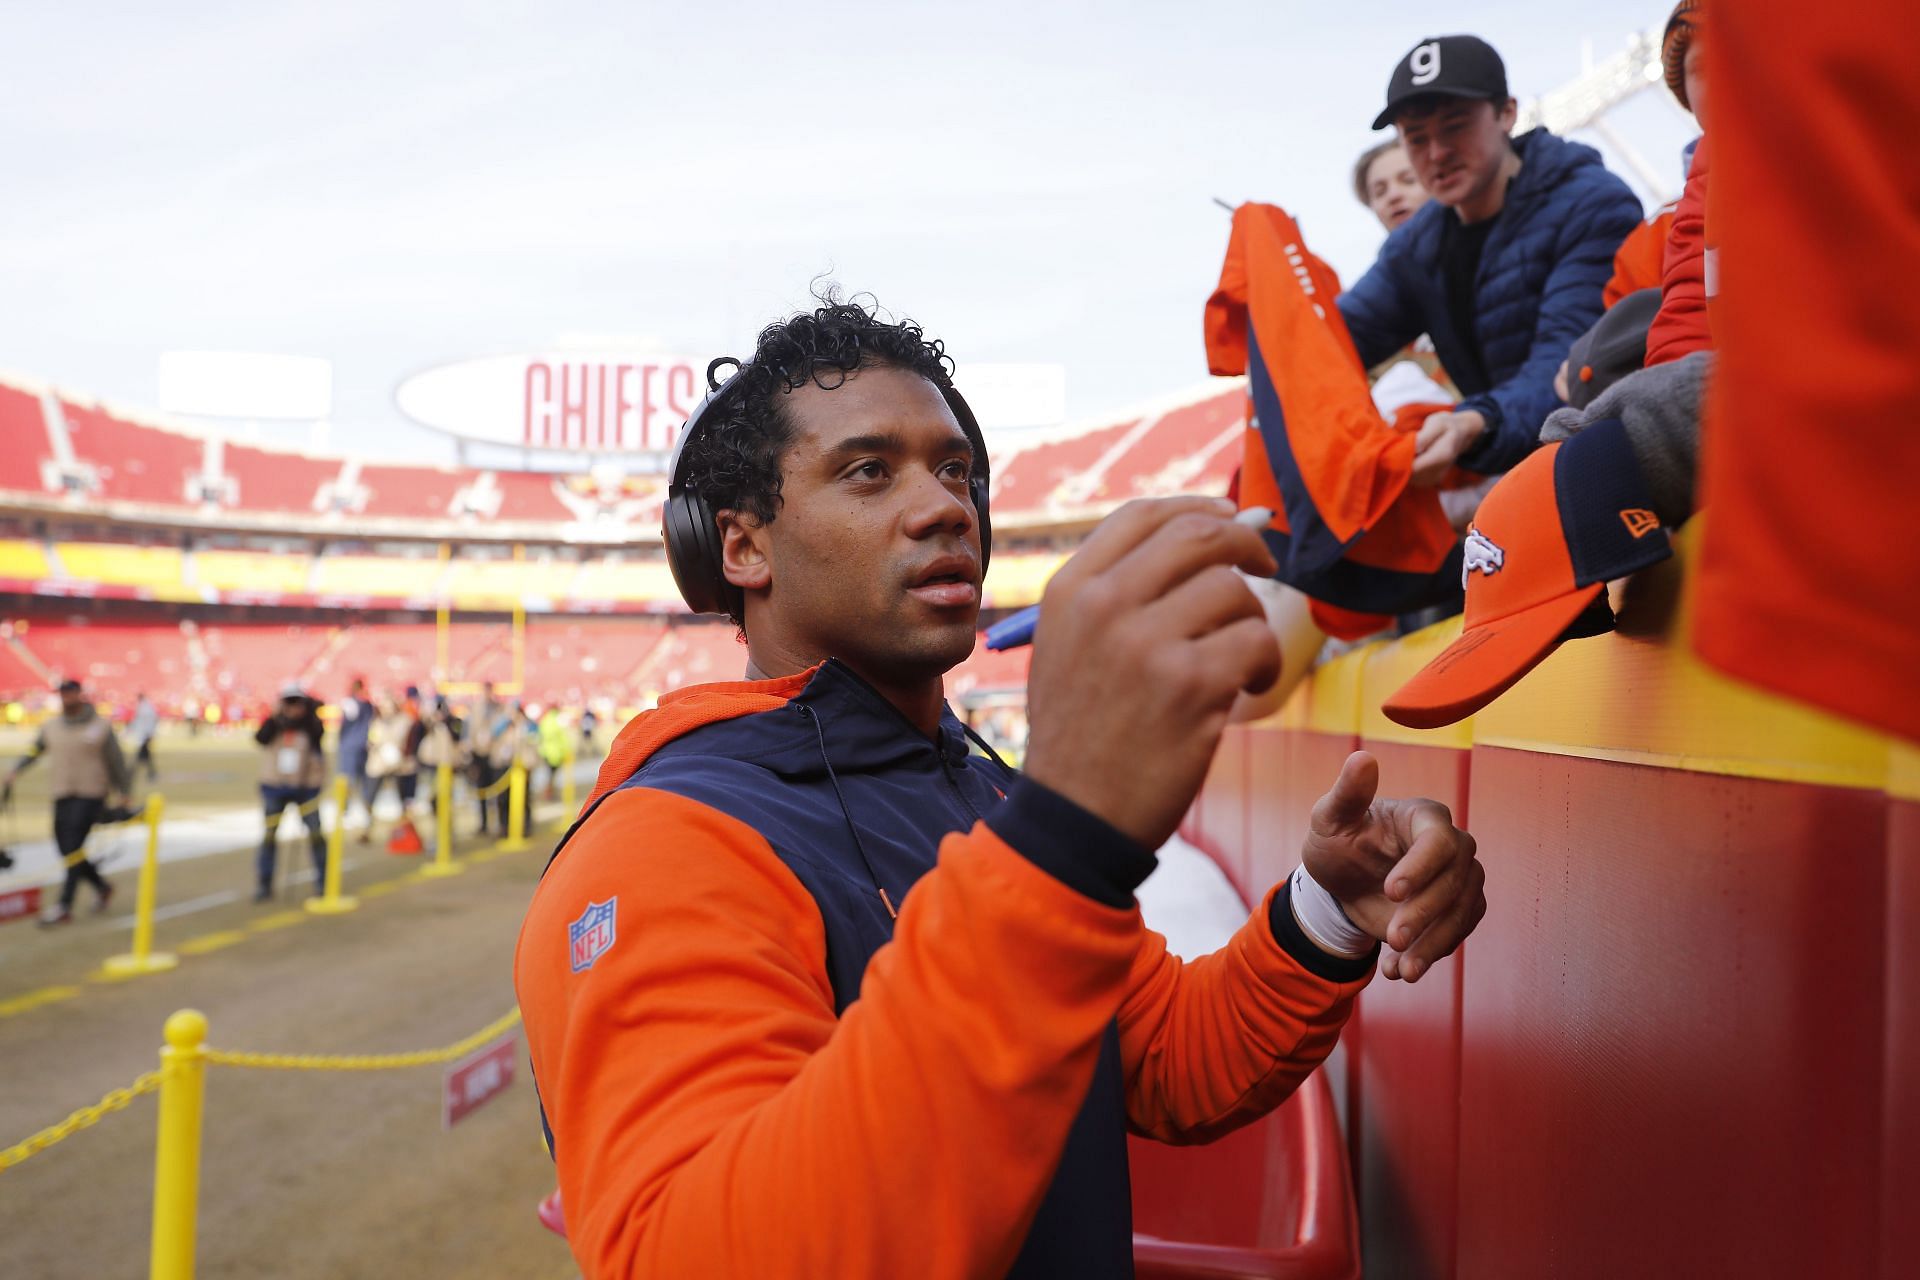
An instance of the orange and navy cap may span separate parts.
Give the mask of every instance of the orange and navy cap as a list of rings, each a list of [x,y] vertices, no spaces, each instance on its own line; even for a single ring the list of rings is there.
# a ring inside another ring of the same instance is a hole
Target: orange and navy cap
[[[1398,723],[1419,729],[1447,725],[1479,710],[1520,679],[1561,641],[1611,631],[1614,620],[1604,594],[1605,584],[1655,564],[1672,554],[1668,536],[1647,500],[1644,482],[1621,422],[1609,419],[1590,424],[1575,436],[1537,450],[1499,481],[1481,503],[1466,539],[1463,556],[1464,633],[1385,702],[1382,712]]]

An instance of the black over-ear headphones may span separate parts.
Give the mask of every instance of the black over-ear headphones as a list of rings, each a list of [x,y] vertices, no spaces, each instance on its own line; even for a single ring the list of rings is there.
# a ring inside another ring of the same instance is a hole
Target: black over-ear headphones
[[[685,474],[689,444],[699,436],[705,422],[738,383],[744,371],[743,365],[724,382],[715,385],[714,372],[721,364],[740,363],[724,357],[710,363],[707,373],[710,390],[684,425],[670,458],[668,496],[663,513],[663,534],[670,570],[686,603],[695,613],[727,613],[741,603],[739,589],[726,580],[723,567],[722,543],[713,508]],[[972,411],[957,389],[949,384],[939,388],[975,455],[968,486],[979,530],[981,571],[984,577],[991,550],[991,528],[989,516],[989,462],[984,438]]]

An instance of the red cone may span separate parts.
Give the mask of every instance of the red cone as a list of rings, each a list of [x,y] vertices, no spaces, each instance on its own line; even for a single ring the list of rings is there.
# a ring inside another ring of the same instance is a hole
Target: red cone
[[[422,853],[424,846],[421,836],[410,818],[403,818],[393,831],[386,849],[390,854],[401,855],[417,855]]]

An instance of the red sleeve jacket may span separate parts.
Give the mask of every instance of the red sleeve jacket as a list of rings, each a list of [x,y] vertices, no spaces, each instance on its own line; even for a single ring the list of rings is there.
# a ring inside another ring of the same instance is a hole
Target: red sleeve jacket
[[[587,1276],[950,1277],[1121,1273],[1126,1255],[1125,1128],[1174,1142],[1207,1140],[1265,1114],[1326,1056],[1374,962],[1327,957],[1300,934],[1281,886],[1220,953],[1183,965],[1142,922],[1131,892],[1153,860],[1097,818],[968,750],[951,715],[931,743],[847,669],[831,662],[794,678],[688,690],[625,729],[586,812],[542,880],[520,938],[515,975],[575,1254]]]
[[[1695,352],[1714,348],[1709,311],[1711,292],[1709,277],[1711,257],[1707,228],[1708,140],[1704,137],[1698,142],[1666,245],[1661,284],[1661,306],[1648,332],[1645,366],[1649,367],[1681,359]]]

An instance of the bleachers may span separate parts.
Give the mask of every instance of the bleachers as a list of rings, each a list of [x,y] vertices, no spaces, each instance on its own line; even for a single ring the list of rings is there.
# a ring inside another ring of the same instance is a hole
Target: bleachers
[[[41,462],[51,454],[41,407],[38,396],[16,388],[0,385],[0,440],[6,443],[0,450],[0,489],[16,489],[31,492],[42,488]]]
[[[300,515],[314,515],[316,497],[323,485],[337,477],[341,468],[340,461],[287,452],[271,452],[245,445],[229,444],[224,448],[223,471],[237,482],[237,500],[232,504],[237,508],[252,511],[269,511]]]
[[[1020,449],[1014,453],[995,471],[992,482],[992,506],[996,518],[1014,514],[1042,514],[1047,510],[1061,484],[1074,477],[1084,475],[1100,457],[1138,423],[1127,422]]]
[[[1148,431],[1106,469],[1094,494],[1095,503],[1116,504],[1136,498],[1195,492],[1221,493],[1239,455],[1239,442],[1244,424],[1244,393],[1239,388],[1163,414]],[[1217,464],[1224,454],[1225,468]]]
[[[200,637],[207,661],[208,682],[225,700],[253,704],[271,701],[285,682],[301,679],[328,644],[333,628],[322,626],[240,624],[201,627]]]
[[[577,542],[586,523],[600,541],[611,531],[627,544],[657,540],[662,492],[656,478],[633,477],[603,506],[600,485],[585,475],[377,463],[229,442],[216,449],[184,429],[130,420],[74,399],[60,399],[76,463],[100,478],[95,499],[138,502],[156,510],[149,518],[187,525],[252,513],[283,518],[321,536],[357,517],[417,522],[422,540],[484,536],[495,526],[524,538],[527,525],[548,526],[555,542]],[[1240,456],[1232,426],[1241,413],[1243,388],[1235,383],[1206,389],[1166,412],[1130,415],[1027,445],[1015,441],[995,464],[994,509],[1003,521],[1033,525],[1057,518],[1081,524],[1129,498],[1177,492],[1222,492]],[[40,463],[51,456],[52,443],[35,391],[0,382],[0,433],[29,443],[0,455],[0,508],[10,494],[43,510],[49,501]],[[603,584],[584,572],[571,597],[592,602],[661,597],[653,569],[609,569],[614,582]],[[415,595],[334,583],[326,593],[356,597]],[[639,592],[623,589],[619,578],[644,579]],[[542,594],[558,599],[552,584],[542,584]],[[206,473],[210,458],[218,462],[218,474]]]
[[[474,473],[445,468],[405,466],[370,466],[361,468],[359,482],[366,492],[365,504],[357,514],[366,516],[445,520],[449,518],[455,496],[460,489],[473,481]]]
[[[81,679],[95,699],[117,705],[129,705],[143,689],[162,703],[190,687],[192,670],[188,644],[177,625],[79,624],[48,619],[34,620],[22,642],[56,677]]]
[[[47,688],[47,682],[39,673],[19,656],[10,644],[0,641],[0,702],[10,702],[43,694]]]
[[[206,442],[185,434],[124,421],[101,410],[61,400],[61,408],[75,456],[96,465],[100,481],[99,498],[188,508],[188,480],[203,470]]]
[[[633,684],[644,693],[658,693],[693,684],[744,679],[747,651],[731,624],[713,623],[674,627],[632,674]]]
[[[500,494],[500,505],[495,518],[504,521],[564,522],[572,519],[572,513],[554,494],[555,477],[547,474],[502,471],[494,474],[493,484]]]
[[[598,694],[624,700],[636,694],[629,675],[657,647],[669,628],[665,622],[609,619],[587,621],[551,619],[528,624],[524,680],[527,698],[578,706],[584,698]]]

